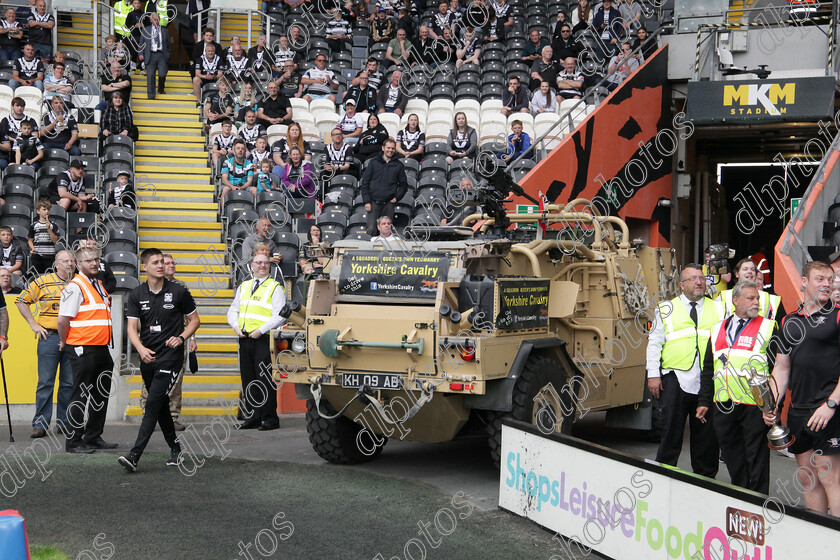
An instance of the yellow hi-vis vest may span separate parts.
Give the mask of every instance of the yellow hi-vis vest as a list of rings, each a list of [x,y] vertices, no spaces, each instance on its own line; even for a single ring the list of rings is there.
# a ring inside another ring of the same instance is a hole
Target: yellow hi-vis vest
[[[269,277],[262,279],[256,291],[251,295],[251,290],[254,280],[247,280],[240,285],[240,299],[238,317],[238,326],[245,332],[250,333],[262,327],[272,316],[272,305],[271,300],[274,290],[280,287],[279,283]]]
[[[671,300],[659,303],[658,307],[665,333],[665,342],[662,349],[661,360],[663,370],[689,370],[694,363],[695,357],[699,355],[702,362],[711,333],[712,327],[724,318],[724,309],[722,303],[704,297],[702,314],[698,309],[698,323],[696,327],[692,320],[679,295]]]
[[[169,24],[168,9],[168,0],[158,0],[155,3],[154,0],[148,0],[146,4],[144,9],[149,13],[149,4],[154,2],[155,6],[156,12],[159,16],[161,26],[165,27]]]
[[[774,320],[781,303],[781,297],[771,294],[759,289],[759,315],[766,318]],[[733,290],[725,290],[719,294],[719,298],[723,303],[725,307],[725,313],[727,317],[734,314],[734,305],[732,300],[733,294]]]
[[[726,321],[722,321],[713,328],[710,343],[714,358],[714,402],[725,402],[730,400],[737,404],[756,405],[751,389],[750,380],[752,376],[751,368],[755,369],[758,375],[767,376],[769,372],[766,351],[776,324],[774,320],[759,316],[746,323],[733,344],[729,344],[727,330],[725,326]],[[731,320],[735,321],[740,320],[734,315]]]
[[[118,0],[114,5],[114,33],[123,36],[129,36],[130,32],[126,26],[126,20],[127,16],[133,9],[130,4],[123,0]]]

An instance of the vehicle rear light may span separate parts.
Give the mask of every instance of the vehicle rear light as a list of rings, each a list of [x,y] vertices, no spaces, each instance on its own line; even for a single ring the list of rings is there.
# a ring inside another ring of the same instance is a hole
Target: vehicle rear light
[[[474,384],[465,384],[464,387],[465,390],[469,390],[470,391],[474,390]]]
[[[288,341],[285,339],[279,338],[275,340],[276,350],[279,352],[281,352],[287,349],[288,349],[289,345]]]
[[[464,389],[464,385],[460,383],[450,383],[449,386],[450,390],[456,391],[460,391]]]
[[[475,357],[475,348],[460,348],[459,350],[462,360],[467,361],[473,361]]]

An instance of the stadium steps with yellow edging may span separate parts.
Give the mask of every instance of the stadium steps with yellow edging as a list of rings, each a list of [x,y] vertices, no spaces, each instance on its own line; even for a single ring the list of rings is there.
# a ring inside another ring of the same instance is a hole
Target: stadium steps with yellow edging
[[[226,313],[234,294],[229,285],[230,266],[226,261],[226,246],[215,200],[215,187],[209,182],[211,177],[200,113],[195,102],[188,73],[171,70],[166,79],[166,94],[158,94],[154,100],[148,99],[146,93],[146,76],[133,73],[132,108],[140,135],[135,151],[135,166],[137,180],[140,250],[155,247],[173,255],[178,265],[177,278],[187,284],[196,300],[203,326],[197,333],[199,374],[184,376],[182,411],[185,422],[205,421],[226,413],[218,398],[235,405],[241,389],[237,355],[238,339],[227,324]],[[140,377],[129,380],[130,398],[125,414],[126,419],[139,422],[143,414],[139,407]],[[145,273],[139,279],[145,281]]]
[[[240,37],[243,45],[247,43],[248,31],[248,16],[244,13],[223,13],[221,17],[219,42],[223,47],[227,47],[230,43],[231,38],[236,35]],[[252,14],[251,20],[252,22],[251,26],[252,44],[256,43],[256,38],[262,33],[261,18],[259,14]]]
[[[64,51],[69,50],[77,52],[85,57],[84,51],[92,51],[93,47],[93,14],[77,13],[67,13],[59,10],[56,29],[58,30],[57,41],[58,50]],[[72,25],[65,25],[68,17],[72,17]]]
[[[756,0],[731,0],[729,8],[726,13],[726,21],[730,24],[740,24],[742,21],[746,12],[744,10],[750,7]]]

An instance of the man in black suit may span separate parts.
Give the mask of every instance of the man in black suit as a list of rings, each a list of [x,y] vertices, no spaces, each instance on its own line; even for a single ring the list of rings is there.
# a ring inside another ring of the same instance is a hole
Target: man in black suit
[[[170,52],[169,31],[160,25],[160,19],[157,13],[151,13],[150,18],[151,25],[145,28],[142,33],[143,42],[139,50],[139,59],[146,62],[147,84],[148,99],[155,99],[155,71],[158,75],[158,93],[165,93],[164,88],[171,51]]]

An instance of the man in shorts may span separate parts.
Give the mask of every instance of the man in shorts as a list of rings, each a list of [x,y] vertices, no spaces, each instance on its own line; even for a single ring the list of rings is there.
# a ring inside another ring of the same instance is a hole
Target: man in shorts
[[[806,264],[802,272],[801,286],[804,303],[798,310],[784,317],[777,337],[771,346],[776,355],[772,387],[781,408],[788,388],[792,391],[787,423],[795,442],[789,449],[795,456],[799,468],[796,472],[804,495],[805,507],[825,514],[830,510],[834,516],[840,516],[840,416],[836,409],[840,400],[840,310],[832,300],[832,268],[824,262],[813,261]],[[776,414],[764,413],[765,423],[772,424]]]

